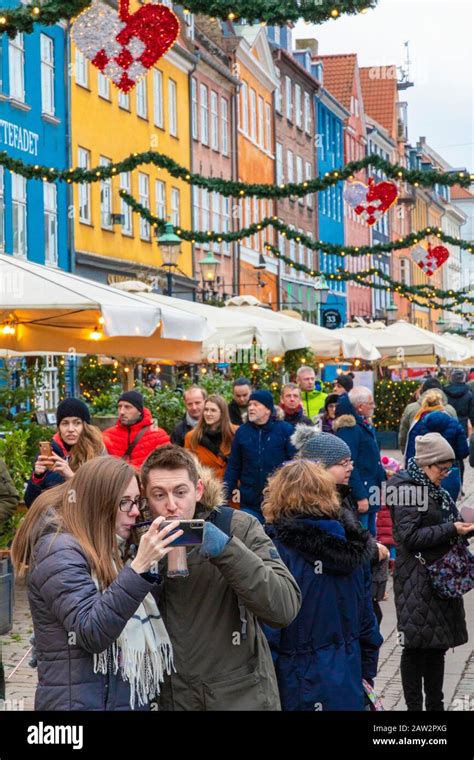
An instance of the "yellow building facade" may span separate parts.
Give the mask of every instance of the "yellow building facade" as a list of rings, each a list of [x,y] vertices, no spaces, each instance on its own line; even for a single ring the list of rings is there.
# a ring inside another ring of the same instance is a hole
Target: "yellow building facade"
[[[184,37],[180,37],[173,47],[128,94],[122,93],[105,77],[71,44],[71,165],[90,168],[119,161],[134,153],[155,150],[172,158],[185,167],[190,168],[190,117],[189,76],[196,63],[186,44]],[[132,279],[138,275],[158,276],[158,288],[165,287],[164,269],[159,269],[162,263],[153,229],[120,198],[119,190],[124,189],[159,217],[167,218],[177,227],[191,230],[191,186],[150,164],[144,164],[132,171],[120,174],[109,180],[73,186],[74,207],[73,216],[75,263],[75,273],[103,282],[112,282],[118,279]],[[183,242],[177,270],[173,274],[177,295],[192,295],[192,244]],[[122,214],[122,220],[113,219],[112,214]]]

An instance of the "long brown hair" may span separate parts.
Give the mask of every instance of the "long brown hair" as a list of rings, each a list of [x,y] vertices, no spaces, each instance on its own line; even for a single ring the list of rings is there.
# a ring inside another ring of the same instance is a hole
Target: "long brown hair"
[[[304,514],[328,518],[337,519],[340,509],[340,501],[333,478],[321,465],[305,459],[298,458],[290,461],[283,465],[268,479],[268,483],[263,493],[262,513],[268,523],[276,522],[280,519]]]
[[[11,550],[12,561],[19,577],[24,577],[34,563],[34,546],[42,533],[56,531],[52,536],[52,544],[59,532],[67,532],[76,538],[90,563],[92,573],[96,575],[101,589],[107,588],[115,578],[122,563],[115,533],[118,504],[131,479],[138,476],[134,468],[122,460],[110,455],[93,459],[81,466],[72,479],[57,487],[46,491],[37,498],[17,531]]]
[[[219,395],[211,395],[205,400],[204,409],[208,403],[213,403],[218,407],[221,413],[221,417],[219,423],[219,427],[222,437],[221,449],[223,453],[229,452],[231,448],[232,442],[235,434],[231,424],[227,403],[223,397]],[[190,437],[190,447],[192,451],[196,451],[197,446],[200,444],[204,433],[207,431],[208,427],[205,421],[203,414],[193,431]]]
[[[83,430],[76,444],[71,449],[70,454],[69,467],[75,472],[85,463],[95,457],[99,456],[105,452],[105,448],[100,430],[95,426],[84,421],[83,424]]]

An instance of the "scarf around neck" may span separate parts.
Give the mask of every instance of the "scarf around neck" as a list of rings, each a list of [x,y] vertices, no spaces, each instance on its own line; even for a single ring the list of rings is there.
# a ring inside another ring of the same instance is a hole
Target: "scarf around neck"
[[[136,698],[140,706],[145,705],[160,692],[160,685],[163,681],[165,672],[169,675],[174,667],[172,645],[153,594],[148,593],[133,615],[128,621],[117,640],[107,649],[98,654],[94,654],[94,671],[105,675],[111,671],[115,676],[120,668],[122,679],[130,683],[130,707],[134,711]],[[120,536],[116,537],[122,553],[126,542]],[[94,582],[99,589],[97,578],[93,575]]]
[[[428,488],[428,494],[434,501],[440,504],[443,514],[443,522],[454,521],[457,517],[457,508],[449,493],[441,486],[435,486],[422,469],[417,464],[414,458],[410,458],[407,467],[407,472],[416,483]]]

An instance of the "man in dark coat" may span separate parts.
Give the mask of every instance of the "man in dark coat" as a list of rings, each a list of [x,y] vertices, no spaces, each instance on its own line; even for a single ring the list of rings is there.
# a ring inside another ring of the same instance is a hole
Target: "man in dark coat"
[[[238,486],[238,498],[242,510],[251,514],[263,523],[261,508],[263,492],[268,476],[285,461],[292,459],[297,451],[290,441],[294,428],[286,422],[276,420],[274,414],[274,406],[272,394],[266,390],[258,390],[251,393],[248,409],[248,421],[236,431],[224,478],[224,484],[228,499],[235,497]]]
[[[339,437],[346,442],[350,449],[354,466],[349,482],[358,505],[359,518],[363,527],[367,529],[375,536],[376,532],[376,513],[380,508],[380,491],[382,483],[386,480],[386,474],[380,460],[380,451],[370,419],[373,414],[375,406],[371,391],[364,387],[356,387],[351,390],[349,394],[342,394],[336,410],[336,419],[333,426],[333,431]]]
[[[185,435],[196,426],[202,415],[207,394],[205,390],[197,385],[193,385],[186,390],[183,395],[186,408],[186,413],[181,422],[175,427],[170,436],[171,441],[174,445],[178,445],[184,447]]]
[[[284,421],[289,423],[294,427],[299,423],[304,424],[309,426],[313,426],[313,421],[303,414],[303,406],[301,402],[301,393],[297,384],[293,383],[288,383],[282,387],[280,399],[280,407],[284,413]]]
[[[467,438],[468,435],[468,420],[474,426],[474,395],[471,389],[467,384],[465,380],[465,372],[461,369],[455,369],[451,374],[451,383],[443,388],[449,402],[456,412],[459,420],[464,429]]]
[[[248,405],[252,389],[251,383],[246,377],[241,377],[236,380],[233,386],[233,399],[228,405],[230,420],[232,424],[239,426],[247,421]]]

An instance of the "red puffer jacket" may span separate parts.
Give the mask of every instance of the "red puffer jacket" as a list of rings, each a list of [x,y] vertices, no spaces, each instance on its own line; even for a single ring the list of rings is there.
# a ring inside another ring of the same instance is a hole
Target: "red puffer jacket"
[[[131,456],[128,461],[136,467],[140,467],[151,452],[160,446],[165,445],[170,443],[170,439],[166,431],[158,427],[154,426],[152,416],[150,410],[145,407],[143,417],[140,421],[131,426],[125,426],[119,420],[114,427],[109,428],[103,432],[103,440],[109,454],[118,457],[123,457],[129,446],[134,440],[141,429],[146,426],[153,426],[145,432],[133,450]]]
[[[393,525],[389,508],[387,506],[383,506],[377,515],[377,541],[387,546],[395,546],[395,541],[393,535]]]

